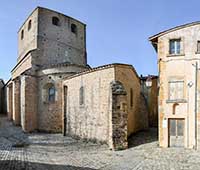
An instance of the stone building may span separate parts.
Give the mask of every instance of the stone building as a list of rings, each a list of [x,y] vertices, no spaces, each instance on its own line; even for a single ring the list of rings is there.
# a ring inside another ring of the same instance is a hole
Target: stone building
[[[128,144],[128,136],[137,131],[148,127],[148,114],[146,105],[144,98],[141,93],[140,79],[132,66],[123,64],[110,64],[85,71],[66,78],[63,82],[64,92],[63,104],[64,108],[63,113],[64,117],[63,121],[64,133],[83,138],[96,140],[108,143],[111,149],[120,149],[127,148]]]
[[[62,90],[62,79],[78,72],[88,69],[86,51],[86,25],[77,20],[54,11],[45,8],[37,7],[26,20],[19,30],[18,33],[18,56],[16,65],[11,72],[12,76],[10,81],[7,86],[8,90],[8,116],[13,119],[14,123],[22,126],[23,130],[28,132],[36,129],[41,131],[60,132],[62,128],[61,102]]]
[[[4,82],[1,78],[0,80],[0,114],[3,113],[4,113]]]
[[[200,80],[199,70],[200,52],[200,22],[195,22],[176,27],[162,32],[155,35],[149,38],[158,55],[159,81],[159,99],[158,103],[159,107],[159,140],[160,146],[165,147],[178,146],[176,147],[199,148],[200,144]]]
[[[86,25],[77,20],[57,12],[41,7],[37,7],[26,20],[18,32],[18,54],[17,63],[11,72],[12,76],[6,85],[6,94],[7,98],[6,102],[8,118],[13,121],[16,125],[20,125],[25,132],[37,131],[56,132],[63,132],[64,135],[69,135],[92,140],[97,140],[109,144],[110,148],[117,149],[122,149],[128,146],[127,140],[128,136],[135,132],[148,127],[148,111],[144,96],[142,94],[140,78],[132,66],[124,64],[112,64],[91,69],[87,63],[86,42]]]
[[[146,76],[142,76],[141,74],[140,80],[141,78],[141,82],[142,94],[144,95],[145,99],[148,109],[148,118],[149,126],[152,127],[158,127],[158,94],[158,76],[152,75]]]

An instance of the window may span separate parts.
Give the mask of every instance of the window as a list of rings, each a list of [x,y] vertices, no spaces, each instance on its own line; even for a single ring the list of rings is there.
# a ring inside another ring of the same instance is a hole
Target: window
[[[48,90],[48,101],[50,102],[54,102],[55,100],[55,87],[50,87]]]
[[[75,34],[77,34],[77,26],[75,24],[71,24],[71,32]]]
[[[30,30],[32,25],[32,21],[30,20],[29,19],[28,26],[28,32]]]
[[[130,92],[130,106],[133,107],[133,89],[131,87]]]
[[[80,89],[79,94],[80,92],[79,97],[79,101],[80,105],[83,105],[84,103],[84,89],[83,85]]]
[[[58,26],[60,26],[60,22],[58,18],[57,17],[53,17],[52,20],[52,24]]]
[[[21,33],[21,41],[24,37],[24,30],[22,30]]]
[[[181,39],[174,39],[170,40],[170,44],[169,47],[170,45],[169,49],[170,47],[169,52],[171,54],[180,54],[180,47]]]
[[[200,41],[197,41],[197,53],[200,53]]]
[[[184,99],[184,81],[170,81],[169,84],[169,100],[180,100]]]

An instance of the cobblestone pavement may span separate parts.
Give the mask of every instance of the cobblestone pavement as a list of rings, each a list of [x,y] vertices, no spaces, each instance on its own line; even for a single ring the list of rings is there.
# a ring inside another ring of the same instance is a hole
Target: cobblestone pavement
[[[22,132],[20,127],[16,127],[4,117],[0,117],[0,170],[94,170],[98,169],[103,170],[174,170],[178,169],[189,170],[187,169],[196,170],[200,170],[200,152],[188,149],[174,148],[163,149],[158,147],[157,137],[157,133],[155,129],[151,129],[147,131],[140,132],[136,134],[129,139],[129,149],[121,151],[110,151],[106,145],[95,144],[88,142],[84,142],[80,140],[76,140],[69,137],[64,137],[60,134],[50,134],[38,133],[26,134]]]

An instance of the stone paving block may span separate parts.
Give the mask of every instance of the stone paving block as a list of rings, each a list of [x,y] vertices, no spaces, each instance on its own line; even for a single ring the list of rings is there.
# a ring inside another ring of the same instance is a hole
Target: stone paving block
[[[196,170],[200,169],[200,151],[190,150],[192,149],[170,148],[164,149],[158,147],[157,134],[154,129],[136,134],[129,139],[130,144],[128,149],[121,151],[113,151],[109,150],[107,145],[101,145],[89,142],[84,142],[80,140],[76,140],[70,137],[64,137],[60,134],[31,133],[27,134],[23,133],[19,127],[16,127],[4,117],[0,117],[0,170],[59,170],[126,170]],[[22,140],[29,144],[21,147],[12,147],[17,142],[23,141]]]

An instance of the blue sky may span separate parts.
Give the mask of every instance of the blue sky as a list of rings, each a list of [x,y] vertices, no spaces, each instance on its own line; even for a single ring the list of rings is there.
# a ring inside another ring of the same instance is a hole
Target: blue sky
[[[10,77],[10,71],[15,66],[17,57],[17,31],[29,14],[38,6],[49,8],[73,17],[87,24],[87,41],[88,63],[93,67],[105,64],[114,63],[125,63],[132,64],[140,75],[157,74],[157,57],[155,52],[148,39],[148,37],[166,29],[182,24],[200,20],[200,13],[199,11],[200,1],[196,0],[113,0],[8,0],[1,2],[0,19],[1,24],[0,31],[0,77],[7,81]]]

